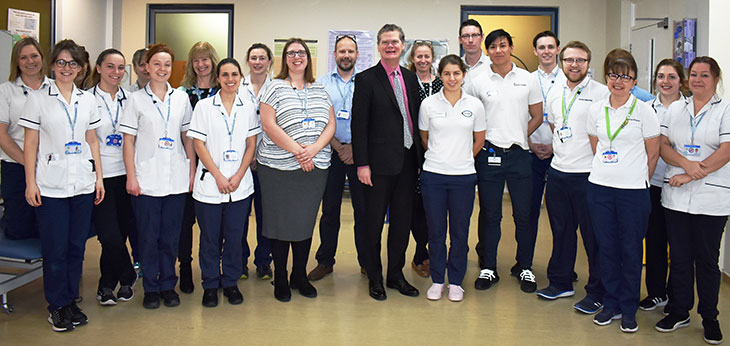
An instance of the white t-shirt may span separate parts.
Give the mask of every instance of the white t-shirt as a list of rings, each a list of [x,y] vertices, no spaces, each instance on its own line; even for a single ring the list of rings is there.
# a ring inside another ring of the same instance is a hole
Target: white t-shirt
[[[221,102],[220,93],[216,95],[199,101],[195,108],[187,135],[189,137],[203,141],[215,164],[226,178],[231,178],[240,168],[246,148],[246,139],[261,132],[260,120],[256,115],[256,108],[254,104],[238,95],[229,115]],[[250,169],[247,169],[238,189],[229,194],[220,194],[214,176],[207,172],[203,174],[204,164],[199,160],[195,177],[193,192],[193,198],[203,203],[216,204],[239,201],[248,197],[254,192],[253,181]]]
[[[608,97],[609,92],[606,86],[586,76],[572,91],[567,84],[567,79],[552,89],[548,97],[548,101],[545,109],[548,113],[548,120],[555,127],[552,134],[553,156],[550,166],[559,171],[569,173],[585,173],[590,172],[594,156],[586,130],[586,120],[589,114],[589,109],[592,104]],[[561,140],[560,131],[563,126],[570,128],[570,137]],[[564,97],[567,123],[563,125],[563,99]]]
[[[151,91],[149,83],[146,87],[129,95],[129,103],[125,108],[120,124],[120,132],[135,136],[135,172],[142,194],[149,196],[160,197],[188,192],[189,182],[190,163],[186,155],[182,139],[182,132],[187,131],[191,120],[192,111],[187,94],[168,85],[164,101],[160,99]],[[172,142],[165,140],[163,138],[170,138]],[[164,120],[169,116],[169,121]]]
[[[462,92],[462,96],[453,107],[445,97],[442,91],[428,97],[421,103],[418,126],[420,131],[428,131],[428,148],[425,154],[425,160],[422,170],[445,175],[464,175],[476,173],[474,165],[473,150],[473,133],[486,130],[486,125],[484,108],[480,101],[474,97]]]
[[[546,116],[547,112],[547,99],[549,94],[553,89],[557,89],[566,82],[566,78],[562,70],[556,65],[553,70],[549,72],[544,72],[538,65],[538,69],[532,72],[532,75],[537,79],[543,98],[543,122],[529,137],[530,142],[542,144],[552,144],[552,133]]]
[[[650,184],[658,187],[662,187],[667,167],[666,162],[660,157],[658,160],[656,168],[654,174],[650,180]],[[652,100],[647,102],[657,114],[660,124],[664,123],[663,120],[666,114],[668,108],[663,105],[660,101],[659,94]],[[676,101],[683,101],[684,103],[685,97],[680,94],[680,99]]]
[[[730,142],[730,102],[721,99],[716,94],[695,116],[693,98],[689,98],[684,101],[676,101],[669,107],[662,123],[662,135],[666,136],[674,149],[691,161],[702,161],[714,153],[719,148],[720,144]],[[663,184],[662,197],[662,205],[669,209],[694,214],[721,216],[730,215],[730,164],[727,164],[700,180],[694,180],[679,187],[672,187],[667,183]],[[700,147],[699,156],[685,155],[685,145],[692,145],[690,115],[696,127],[694,139],[694,144]],[[682,168],[669,165],[665,175],[666,180],[676,175],[686,173]]]
[[[107,178],[119,176],[126,174],[123,158],[122,143],[122,134],[119,130],[119,121],[128,102],[127,93],[120,87],[113,100],[111,96],[96,85],[89,91],[95,96],[97,107],[101,120],[101,124],[96,133],[99,144],[102,167],[103,177]]]
[[[526,150],[529,149],[527,138],[528,123],[531,118],[528,106],[542,102],[542,97],[537,80],[527,71],[519,68],[512,64],[512,70],[503,78],[498,74],[493,72],[491,67],[480,74],[479,78],[463,88],[465,92],[480,99],[485,108],[487,125],[486,140],[497,147],[508,148],[515,144]]]
[[[36,182],[42,196],[57,198],[66,198],[94,192],[96,179],[91,151],[86,139],[86,131],[98,128],[101,121],[98,113],[94,96],[73,86],[70,102],[66,102],[53,81],[48,88],[30,92],[22,115],[19,120],[19,126],[39,131],[39,139],[36,166]]]
[[[8,125],[8,134],[19,147],[23,150],[24,142],[24,128],[18,123],[23,111],[27,97],[33,90],[24,83],[20,76],[14,82],[10,81],[0,84],[0,123]],[[6,161],[15,163],[16,161],[11,158],[4,151],[0,150],[0,159]],[[52,80],[45,77],[39,89],[42,90],[48,88]]]
[[[622,189],[644,189],[649,187],[648,158],[645,146],[645,140],[656,137],[660,134],[659,122],[653,110],[650,106],[631,95],[625,104],[615,109],[610,106],[609,97],[591,105],[586,125],[586,132],[591,136],[597,137],[598,141],[589,178],[590,182],[599,185]],[[610,144],[606,126],[606,112],[610,120],[610,130],[612,137],[624,122],[626,124]],[[617,158],[615,163],[606,163],[605,154],[612,152],[616,155],[612,157]]]

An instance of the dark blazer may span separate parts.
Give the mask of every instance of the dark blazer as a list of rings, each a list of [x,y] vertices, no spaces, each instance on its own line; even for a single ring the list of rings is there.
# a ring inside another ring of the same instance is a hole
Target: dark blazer
[[[403,141],[403,118],[400,112],[394,92],[382,63],[380,62],[374,66],[356,75],[351,118],[352,143],[355,167],[370,165],[371,173],[382,175],[398,175],[402,169],[405,149]],[[418,115],[421,101],[418,92],[419,88],[417,77],[413,72],[401,66],[402,78],[407,93],[408,105],[413,126],[413,145],[416,151],[418,167],[422,165],[423,149],[418,128]]]

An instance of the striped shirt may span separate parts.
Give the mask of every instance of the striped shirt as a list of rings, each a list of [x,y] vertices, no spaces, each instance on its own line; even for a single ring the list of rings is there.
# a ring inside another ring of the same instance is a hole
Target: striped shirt
[[[323,85],[317,82],[313,83],[305,90],[294,90],[285,80],[275,79],[262,91],[260,96],[261,102],[274,108],[276,116],[276,124],[283,129],[285,133],[298,143],[307,145],[312,144],[318,139],[328,122],[332,103]],[[257,158],[260,164],[280,170],[293,170],[302,169],[293,154],[275,144],[268,134],[264,133],[263,138],[257,148]],[[331,149],[329,144],[314,156],[313,161],[316,168],[325,169],[330,166]],[[313,119],[314,125],[309,125]]]

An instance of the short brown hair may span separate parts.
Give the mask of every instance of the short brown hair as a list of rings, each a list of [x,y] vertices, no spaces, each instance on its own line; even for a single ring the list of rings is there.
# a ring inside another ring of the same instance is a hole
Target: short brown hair
[[[150,45],[145,56],[145,63],[149,63],[151,59],[151,57],[158,53],[167,53],[171,56],[171,60],[174,61],[175,59],[173,51],[165,44],[163,43],[156,43],[158,44],[154,44]]]
[[[305,68],[304,76],[305,82],[312,83],[315,81],[312,70],[312,62],[310,50],[304,40],[300,38],[291,38],[286,42],[282,52],[282,58],[281,69],[279,73],[275,78],[278,79],[285,79],[289,76],[289,72],[287,62],[287,50],[290,45],[294,43],[298,43],[303,46],[306,53],[307,59],[307,65]]]
[[[627,74],[634,73],[634,81],[638,70],[635,59],[628,51],[618,48],[609,52],[604,61],[604,81],[607,82],[606,77],[610,72],[619,74],[620,73]]]
[[[588,46],[584,43],[580,41],[570,41],[562,48],[559,54],[558,62],[562,65],[562,62],[564,55],[565,50],[569,48],[578,49],[585,51],[587,54],[587,58],[589,63],[591,61],[592,53]]]
[[[12,50],[11,56],[10,69],[9,81],[15,81],[22,73],[19,66],[19,62],[21,50],[27,46],[34,46],[37,51],[41,57],[41,73],[45,76],[47,71],[45,62],[43,61],[44,57],[38,42],[34,38],[30,37],[26,37],[19,40],[14,46]]]

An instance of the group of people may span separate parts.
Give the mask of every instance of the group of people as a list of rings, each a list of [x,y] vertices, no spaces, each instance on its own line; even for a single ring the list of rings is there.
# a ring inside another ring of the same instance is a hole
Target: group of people
[[[337,35],[333,49],[336,69],[314,80],[310,49],[302,39],[291,38],[283,47],[280,72],[271,79],[272,51],[258,42],[246,52],[250,75],[244,78],[239,62],[231,58],[220,60],[209,42],[197,42],[190,51],[182,88],[174,90],[168,82],[175,54],[162,43],[136,52],[133,61],[139,79],[127,90],[120,87],[126,59],[117,49],[104,50],[92,67],[83,92],[74,82],[84,66],[83,49],[70,39],[58,42],[47,61],[55,80],[46,78],[46,64],[36,41],[29,38],[19,41],[13,50],[10,81],[0,86],[0,146],[2,150],[2,194],[6,202],[3,225],[9,238],[40,234],[44,259],[44,290],[54,331],[67,331],[88,321],[76,302],[86,239],[93,227],[102,245],[98,301],[105,306],[132,299],[137,275],[134,262],[141,262],[145,308],[180,305],[175,264],[180,260],[180,291],[192,292],[192,227],[196,219],[200,227],[200,261],[204,307],[217,306],[219,287],[232,305],[244,301],[236,280],[248,277],[248,217],[254,207],[258,234],[254,260],[257,278],[273,279],[275,299],[289,302],[292,288],[310,299],[318,294],[313,282],[333,272],[345,179],[351,193],[358,264],[369,282],[369,295],[378,301],[387,299],[386,286],[406,296],[418,296],[420,291],[406,280],[403,270],[411,231],[417,246],[411,266],[418,275],[432,279],[425,298],[438,301],[446,290],[450,301],[463,301],[470,222],[477,187],[479,202],[477,253],[480,271],[473,286],[481,291],[498,283],[497,258],[505,182],[511,199],[518,251],[510,273],[519,281],[521,290],[549,300],[573,296],[578,227],[588,259],[587,295],[573,306],[602,326],[620,318],[622,332],[637,332],[636,312],[664,306],[666,315],[655,327],[665,333],[689,325],[695,275],[706,342],[721,343],[717,304],[721,274],[718,267],[720,241],[730,210],[725,201],[730,194],[730,108],[715,92],[722,75],[716,60],[701,56],[691,63],[687,79],[682,65],[668,58],[659,62],[654,78],[658,96],[647,99],[636,86],[637,66],[629,51],[613,49],[604,60],[605,85],[590,77],[591,49],[576,40],[562,46],[554,32],[540,32],[532,42],[540,67],[531,73],[512,64],[513,37],[501,28],[485,36],[478,22],[470,18],[459,26],[459,41],[466,55],[446,55],[434,69],[435,54],[430,41],[414,41],[407,68],[398,65],[406,43],[402,28],[388,23],[377,32],[378,64],[357,72],[358,43],[355,36]],[[539,291],[532,268],[543,191],[553,238],[547,286]],[[318,263],[308,274],[306,269],[320,203]],[[646,282],[648,297],[640,301],[643,239],[647,249]],[[384,279],[380,238],[388,216],[387,262]],[[667,282],[667,243],[672,249]],[[287,265],[291,247],[291,275]],[[133,257],[125,245],[129,238]]]

